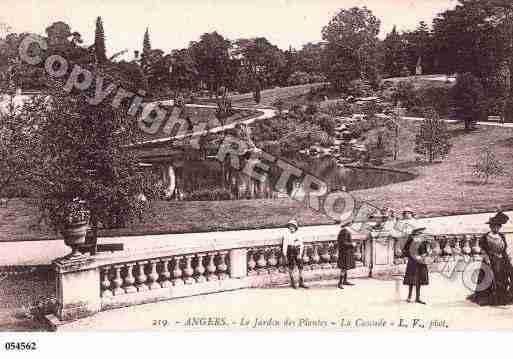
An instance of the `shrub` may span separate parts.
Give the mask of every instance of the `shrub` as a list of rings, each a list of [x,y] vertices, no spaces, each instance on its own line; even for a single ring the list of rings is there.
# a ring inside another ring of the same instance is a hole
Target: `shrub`
[[[279,98],[275,100],[271,105],[277,109],[279,114],[281,114],[283,111],[285,103],[284,102],[281,98]]]
[[[368,81],[359,79],[351,82],[349,86],[349,92],[352,96],[359,97],[366,97],[373,96],[373,91],[371,86]]]
[[[321,104],[321,111],[328,114],[329,115],[335,117],[351,117],[354,113],[352,108],[350,104],[346,101],[342,99],[343,100],[338,100],[334,102],[330,101],[325,105]]]
[[[485,116],[487,111],[484,89],[479,79],[470,73],[465,73],[458,76],[456,83],[451,92],[451,98],[453,103],[456,108],[456,116],[460,119],[464,121],[466,130],[474,128],[476,122],[480,120]]]
[[[446,87],[430,87],[417,91],[416,96],[418,100],[422,105],[422,107],[435,109],[439,115],[444,116],[444,117],[448,115],[450,107],[451,89]]]
[[[312,116],[318,113],[319,111],[318,107],[315,103],[311,103],[307,105],[305,112],[307,115],[311,115]]]
[[[447,156],[451,148],[450,138],[446,122],[440,119],[438,115],[434,109],[427,109],[424,115],[425,117],[420,126],[415,141],[415,153],[424,155],[431,164],[436,158],[442,158]]]
[[[306,84],[310,83],[311,79],[309,74],[305,72],[301,71],[297,71],[293,73],[292,73],[286,82],[290,85],[299,85]]]
[[[397,85],[395,89],[392,93],[392,100],[396,106],[399,101],[406,107],[409,108],[413,107],[412,101],[416,98],[415,87],[411,81],[400,81]]]
[[[229,117],[234,114],[234,111],[232,107],[232,103],[225,93],[222,97],[217,100],[216,116],[218,120],[223,120]]]
[[[490,148],[486,148],[484,152],[473,166],[473,175],[479,178],[484,179],[484,184],[488,183],[489,179],[493,177],[500,176],[504,175],[505,170],[503,165],[492,150]]]
[[[313,122],[314,122],[319,125],[319,127],[329,135],[334,137],[336,124],[332,117],[326,114],[321,114],[316,115],[315,117]]]

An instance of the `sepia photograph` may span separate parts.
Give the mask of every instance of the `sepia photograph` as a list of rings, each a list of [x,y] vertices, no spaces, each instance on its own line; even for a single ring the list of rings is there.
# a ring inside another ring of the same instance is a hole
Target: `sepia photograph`
[[[433,332],[513,330],[513,4],[511,0],[192,0],[38,0],[0,0],[0,332],[26,334],[85,332],[299,332],[303,331],[425,334]],[[3,341],[0,352],[36,351],[39,344],[29,338]]]

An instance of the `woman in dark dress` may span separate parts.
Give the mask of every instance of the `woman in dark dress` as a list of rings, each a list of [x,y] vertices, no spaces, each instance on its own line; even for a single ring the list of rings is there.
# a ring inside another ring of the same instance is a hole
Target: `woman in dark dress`
[[[408,259],[403,284],[408,285],[409,289],[407,302],[411,302],[412,300],[413,289],[415,286],[416,292],[416,303],[427,304],[420,299],[421,286],[429,284],[429,274],[427,265],[423,259],[428,255],[429,242],[422,236],[422,232],[427,228],[422,227],[422,228],[413,229],[403,249],[403,253]]]
[[[356,260],[354,255],[356,246],[351,237],[351,234],[345,229],[347,228],[342,228],[337,238],[338,244],[339,255],[338,256],[338,266],[341,271],[338,286],[339,289],[343,289],[343,285],[353,286],[354,284],[349,282],[347,277],[348,275],[347,271],[356,268]]]
[[[486,223],[490,225],[490,232],[486,233],[480,240],[479,244],[485,255],[481,267],[478,279],[476,291],[469,299],[481,305],[502,305],[507,304],[510,299],[508,294],[508,290],[511,286],[512,266],[507,252],[508,248],[504,234],[500,232],[502,226],[508,222],[509,218],[504,213],[500,212],[492,218]]]

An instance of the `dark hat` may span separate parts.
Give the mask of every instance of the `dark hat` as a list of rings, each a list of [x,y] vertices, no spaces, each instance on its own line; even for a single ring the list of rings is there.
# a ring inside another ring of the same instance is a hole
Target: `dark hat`
[[[509,221],[509,217],[501,211],[494,215],[496,216],[490,218],[488,222],[485,223],[487,224],[503,225],[505,224]]]

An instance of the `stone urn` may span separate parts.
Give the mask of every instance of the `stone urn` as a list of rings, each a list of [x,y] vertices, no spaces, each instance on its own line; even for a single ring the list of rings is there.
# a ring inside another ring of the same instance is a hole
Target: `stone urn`
[[[84,256],[79,251],[79,247],[85,243],[86,239],[86,235],[89,228],[90,211],[87,208],[84,201],[77,198],[72,201],[64,205],[59,212],[60,232],[64,238],[64,243],[72,249],[71,253],[64,257],[66,259],[77,259]]]
[[[86,237],[87,232],[89,228],[89,221],[80,221],[82,222],[69,223],[65,224],[63,228],[61,229],[61,233],[64,238],[65,244],[71,248],[72,252],[68,254],[65,258],[69,259],[78,258],[83,255],[79,252],[79,247],[85,243]]]

